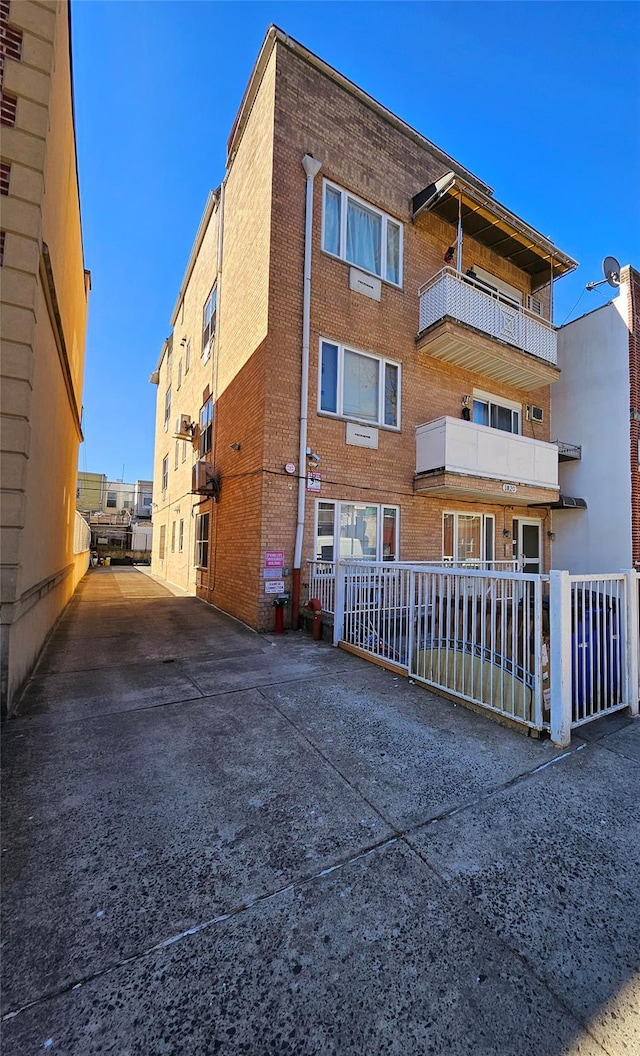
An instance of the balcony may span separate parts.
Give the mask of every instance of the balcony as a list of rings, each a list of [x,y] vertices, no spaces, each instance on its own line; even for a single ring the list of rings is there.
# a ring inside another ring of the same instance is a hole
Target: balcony
[[[532,391],[558,379],[560,373],[557,363],[557,335],[553,325],[498,292],[491,292],[481,283],[450,268],[444,268],[419,289],[420,306],[419,331],[416,341],[418,349],[435,358],[476,372],[491,379]]]
[[[557,501],[559,495],[558,476],[558,449],[556,445],[447,416],[416,428],[416,476],[414,482],[415,492],[430,496],[472,498],[514,506]]]

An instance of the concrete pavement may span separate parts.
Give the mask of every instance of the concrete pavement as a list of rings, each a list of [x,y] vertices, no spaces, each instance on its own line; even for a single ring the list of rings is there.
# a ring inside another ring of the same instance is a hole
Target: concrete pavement
[[[352,656],[299,635],[261,636],[135,568],[92,569],[64,614],[23,697],[18,716],[3,726],[3,1054],[15,1056],[47,1052],[68,1056],[208,1053],[296,1056],[315,1054],[502,1054],[627,1056],[640,1051],[640,724],[623,717],[584,729],[568,754],[504,728]]]

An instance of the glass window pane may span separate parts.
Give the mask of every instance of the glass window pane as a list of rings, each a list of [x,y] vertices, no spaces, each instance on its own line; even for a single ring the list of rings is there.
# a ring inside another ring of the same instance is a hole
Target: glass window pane
[[[467,515],[457,514],[457,551],[456,558],[461,561],[476,560],[481,559],[481,523],[482,519],[480,515]]]
[[[384,424],[392,426],[398,426],[398,381],[399,371],[397,367],[391,364],[385,364],[385,393]]]
[[[386,276],[387,280],[396,284],[400,284],[400,228],[387,220],[387,243]]]
[[[486,561],[493,561],[495,558],[495,545],[494,541],[495,537],[495,528],[493,516],[485,516],[485,550],[484,557]]]
[[[322,410],[337,413],[338,350],[338,346],[323,341],[321,348],[321,395],[320,406]]]
[[[366,507],[359,504],[351,504],[341,503],[340,508],[340,558],[357,559],[367,558],[375,561],[377,552],[377,526],[378,508],[374,506]]]
[[[365,269],[377,275],[381,275],[381,245],[382,217],[369,211],[349,198],[347,209],[347,235],[346,258],[349,262]]]
[[[509,432],[513,432],[513,414],[510,408],[503,407],[499,405],[491,404],[491,423],[492,427]]]
[[[328,252],[337,255],[340,253],[340,206],[341,194],[326,186],[324,220],[324,249]]]
[[[361,355],[345,349],[344,356],[343,414],[352,415],[367,421],[377,422],[379,411],[379,362],[371,357]]]
[[[473,400],[473,421],[478,424],[489,425],[489,404],[478,400]]]
[[[316,560],[334,561],[334,529],[335,507],[333,503],[320,502],[318,506],[316,552]]]
[[[452,560],[454,556],[454,515],[450,513],[445,513],[443,520],[443,559],[448,560]]]
[[[383,513],[382,560],[387,561],[394,561],[398,559],[397,538],[397,515],[398,511],[394,508],[384,508]]]

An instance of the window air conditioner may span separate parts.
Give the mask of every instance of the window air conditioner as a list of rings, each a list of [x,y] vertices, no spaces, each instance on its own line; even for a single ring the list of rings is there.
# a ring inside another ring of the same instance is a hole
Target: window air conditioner
[[[186,414],[181,414],[176,421],[175,437],[181,439],[192,439],[193,431],[192,421],[190,415]]]
[[[542,407],[531,405],[527,405],[526,410],[526,419],[538,423],[542,423],[544,419],[544,412]]]
[[[212,496],[217,503],[220,493],[220,477],[216,473],[212,463],[199,458],[194,464],[192,470],[192,492]]]
[[[543,316],[543,308],[541,300],[529,294],[526,297],[526,308],[531,312],[541,317]]]

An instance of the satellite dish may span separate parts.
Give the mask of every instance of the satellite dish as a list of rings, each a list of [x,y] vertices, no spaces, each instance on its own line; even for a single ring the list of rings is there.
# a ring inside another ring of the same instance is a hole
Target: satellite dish
[[[619,287],[620,283],[620,265],[616,258],[610,256],[604,257],[603,266],[603,273],[608,284],[613,287]]]
[[[584,289],[591,290],[605,283],[605,282],[616,289],[620,284],[620,265],[617,259],[611,256],[606,256],[603,261],[602,267],[605,278],[598,282],[588,283]]]

